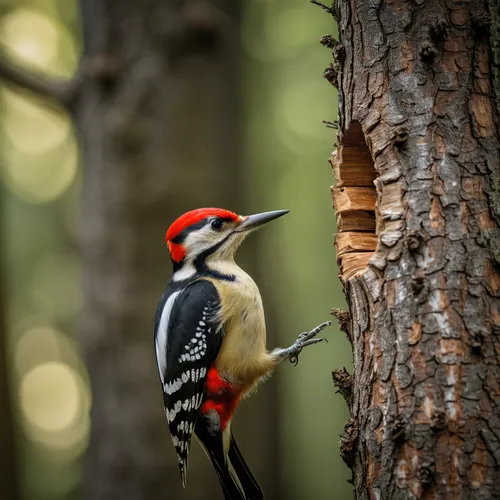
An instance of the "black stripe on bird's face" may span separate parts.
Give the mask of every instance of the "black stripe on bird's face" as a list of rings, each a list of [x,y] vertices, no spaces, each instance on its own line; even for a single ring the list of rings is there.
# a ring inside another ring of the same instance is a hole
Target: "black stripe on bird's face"
[[[188,235],[192,233],[201,229],[207,224],[208,218],[206,218],[192,225],[185,229],[174,238],[173,237],[172,242],[178,244],[182,244],[185,240]]]
[[[209,224],[213,230],[219,232],[224,229],[224,224],[234,222],[231,218],[211,217],[207,217],[194,224],[193,224],[185,229],[174,238],[173,237],[172,242],[178,244],[182,244],[186,239],[188,235],[197,231]]]
[[[229,242],[230,238],[236,235],[236,233],[232,231],[223,239],[211,247],[207,249],[202,252],[195,258],[194,263],[195,268],[200,275],[209,276],[219,279],[230,281],[235,281],[235,275],[221,273],[215,270],[208,267],[206,260],[212,255]]]
[[[233,275],[210,269],[205,260],[219,251],[224,252],[225,248],[232,254],[231,248],[232,246],[231,237],[235,236],[242,239],[235,231],[237,226],[237,222],[230,218],[226,218],[211,216],[203,219],[185,229],[170,241],[175,244],[184,246],[185,256],[180,262],[173,261],[174,273],[178,273],[185,268],[192,266],[197,275],[210,276],[220,279],[229,280],[235,280]],[[223,254],[220,258],[224,259]]]

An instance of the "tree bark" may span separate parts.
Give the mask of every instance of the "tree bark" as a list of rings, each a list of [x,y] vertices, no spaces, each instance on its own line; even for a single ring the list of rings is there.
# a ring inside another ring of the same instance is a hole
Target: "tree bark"
[[[335,61],[325,75],[339,89],[339,121],[338,148],[331,160],[337,182],[333,192],[338,221],[337,251],[350,316],[337,312],[353,345],[354,371],[351,379],[336,371],[336,383],[344,389],[351,413],[341,444],[342,453],[352,472],[356,499],[500,499],[500,296],[498,200],[494,188],[499,170],[499,118],[492,85],[493,65],[489,49],[490,21],[487,4],[481,0],[374,1],[338,0],[336,6],[340,44],[330,41]]]

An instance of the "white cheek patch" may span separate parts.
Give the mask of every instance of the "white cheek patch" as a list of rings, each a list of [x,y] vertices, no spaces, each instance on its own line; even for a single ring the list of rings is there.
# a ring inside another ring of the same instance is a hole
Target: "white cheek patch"
[[[193,257],[211,248],[226,237],[233,231],[230,227],[222,231],[216,231],[208,224],[199,230],[198,230],[188,234],[183,243],[184,246],[187,252],[187,258]]]
[[[191,261],[188,261],[183,264],[182,268],[177,271],[173,274],[172,279],[174,281],[180,281],[188,279],[195,275],[196,271],[196,270],[194,266]]]

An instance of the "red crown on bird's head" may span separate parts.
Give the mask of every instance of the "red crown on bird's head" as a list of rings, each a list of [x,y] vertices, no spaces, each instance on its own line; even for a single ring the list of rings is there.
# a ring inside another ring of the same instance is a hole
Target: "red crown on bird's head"
[[[184,246],[180,243],[173,242],[173,240],[188,228],[204,219],[211,217],[217,217],[228,220],[235,221],[239,220],[240,216],[235,213],[228,210],[217,208],[199,208],[185,213],[175,220],[169,228],[165,237],[165,241],[168,246],[172,258],[175,262],[179,262],[185,257],[186,253]]]

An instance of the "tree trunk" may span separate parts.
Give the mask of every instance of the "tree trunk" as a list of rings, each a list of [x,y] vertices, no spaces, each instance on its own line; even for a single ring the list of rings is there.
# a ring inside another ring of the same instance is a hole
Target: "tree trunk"
[[[242,209],[239,138],[240,117],[236,79],[238,3],[231,0],[181,2],[162,0],[83,0],[83,11],[85,48],[84,67],[94,78],[84,87],[77,109],[77,125],[83,145],[84,169],[83,205],[81,232],[86,308],[80,329],[80,337],[92,383],[93,395],[92,429],[85,482],[86,498],[111,500],[168,498],[217,499],[222,495],[216,477],[204,455],[198,448],[191,455],[187,492],[182,494],[177,463],[168,432],[154,358],[152,330],[156,304],[170,277],[170,261],[163,240],[168,224],[184,211],[201,206],[226,206],[235,210]],[[272,460],[273,452],[265,443],[271,442],[269,426],[264,433],[260,454]],[[265,459],[254,473],[265,473]],[[249,416],[256,420],[256,407]]]
[[[13,421],[13,410],[11,400],[11,390],[7,362],[8,357],[7,352],[7,339],[4,304],[3,285],[3,270],[0,265],[0,409],[0,470],[2,471],[0,475],[0,497],[4,500],[17,500],[19,497],[19,490],[17,468],[17,463],[14,438],[15,432]],[[0,263],[4,261],[0,258]]]
[[[331,160],[337,183],[333,193],[338,222],[336,242],[339,263],[350,314],[336,312],[353,344],[354,368],[352,380],[343,372],[335,372],[336,383],[343,389],[351,412],[341,444],[343,456],[352,469],[356,499],[413,499],[500,498],[500,297],[498,195],[494,195],[499,169],[498,117],[492,84],[493,65],[489,48],[489,17],[487,5],[481,0],[374,1],[360,0],[338,0],[335,10],[339,25],[340,45],[328,38],[336,60],[324,75],[339,88],[339,129],[337,150]]]
[[[78,332],[91,381],[93,401],[91,434],[84,481],[85,497],[93,500],[174,498],[211,499],[222,495],[214,472],[199,448],[190,455],[189,492],[182,492],[176,458],[168,433],[153,350],[153,319],[157,303],[171,275],[171,265],[163,241],[168,224],[185,211],[199,206],[223,206],[245,213],[240,135],[241,112],[238,91],[238,42],[240,3],[233,0],[81,0],[84,52],[79,72],[72,81],[55,80],[17,66],[0,53],[0,78],[44,98],[44,104],[61,110],[61,105],[73,114],[83,150],[83,187],[80,229],[85,306]],[[240,445],[269,498],[277,498],[277,429],[276,386],[270,384],[237,416],[236,429]],[[243,263],[252,265],[251,244],[242,251]],[[256,425],[266,415],[266,425]],[[240,436],[238,429],[252,430]]]

